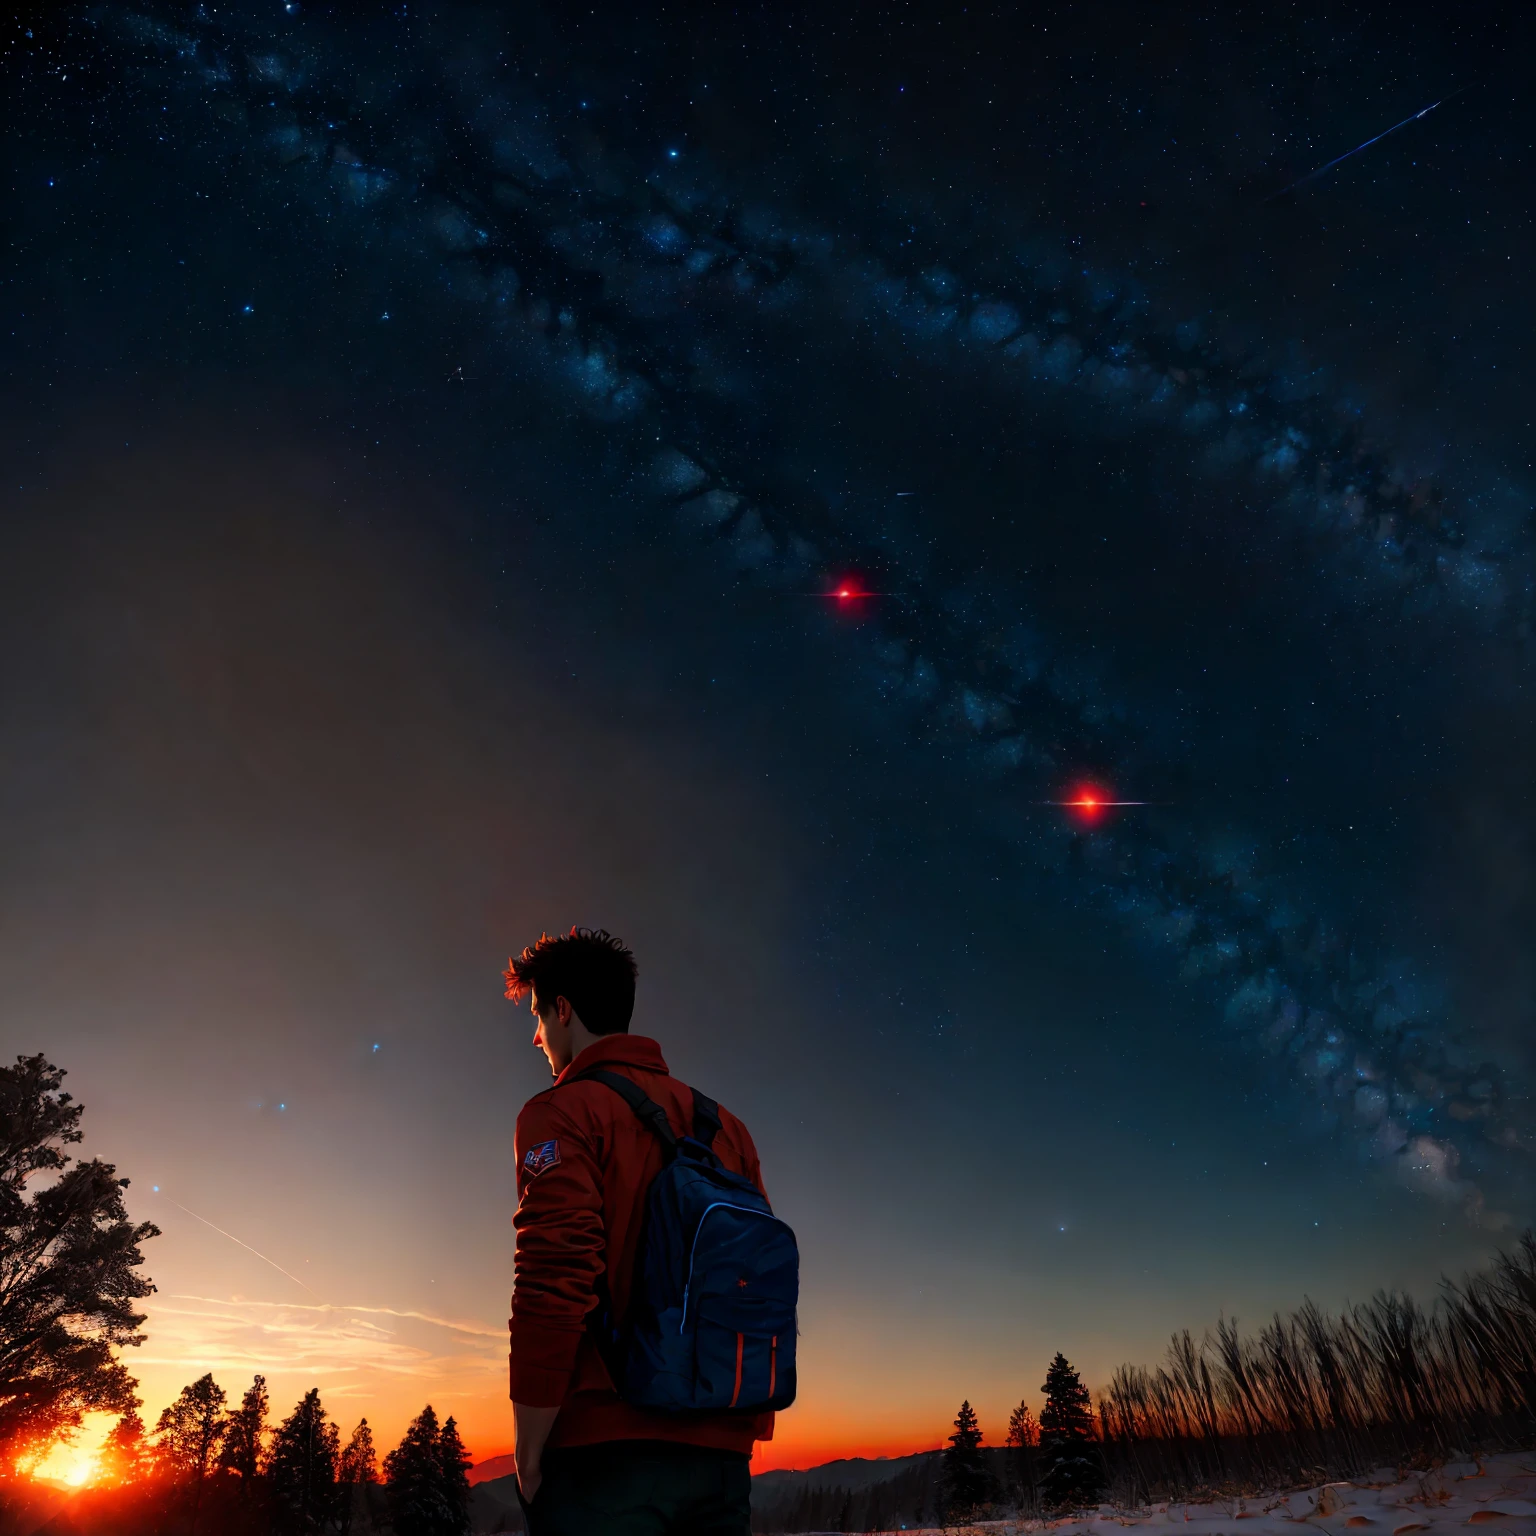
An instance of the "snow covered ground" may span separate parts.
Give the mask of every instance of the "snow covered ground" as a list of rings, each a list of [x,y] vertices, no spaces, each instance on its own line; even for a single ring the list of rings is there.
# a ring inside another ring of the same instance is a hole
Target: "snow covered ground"
[[[1120,1527],[1146,1527],[1150,1536],[1172,1527],[1187,1536],[1305,1536],[1302,1528],[1332,1536],[1358,1531],[1363,1536],[1467,1535],[1482,1525],[1536,1536],[1536,1453],[1503,1454],[1477,1462],[1456,1463],[1404,1478],[1391,1468],[1353,1482],[1332,1482],[1310,1490],[1205,1502],[1157,1503],[1143,1509],[1120,1509],[1104,1504],[1095,1514],[1051,1520],[1002,1520],[949,1528],[945,1536],[971,1532],[1000,1536],[1047,1532],[1068,1536],[1117,1536]]]

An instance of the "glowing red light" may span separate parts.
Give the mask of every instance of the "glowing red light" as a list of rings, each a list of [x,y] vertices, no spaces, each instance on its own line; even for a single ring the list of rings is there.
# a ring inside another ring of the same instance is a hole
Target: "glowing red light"
[[[847,586],[840,588],[837,594],[840,599],[849,599],[853,595],[851,591]]]
[[[1112,793],[1107,792],[1097,785],[1079,785],[1064,803],[1084,822],[1095,821],[1113,801]]]
[[[1084,822],[1093,822],[1110,811],[1122,808],[1142,807],[1153,802],[1117,798],[1114,790],[1105,788],[1080,786],[1067,792],[1068,798],[1047,800],[1038,803],[1062,808],[1071,811]]]

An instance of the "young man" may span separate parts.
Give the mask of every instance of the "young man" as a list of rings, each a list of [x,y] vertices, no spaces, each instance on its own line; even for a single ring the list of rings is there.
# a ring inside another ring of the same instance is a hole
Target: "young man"
[[[587,1326],[605,1292],[615,1319],[625,1318],[638,1253],[647,1190],[664,1163],[661,1142],[617,1093],[599,1081],[573,1079],[595,1067],[629,1078],[663,1109],[676,1136],[694,1133],[692,1091],[671,1077],[656,1041],[629,1033],[637,971],[632,952],[605,931],[575,929],[560,938],[545,936],[508,964],[507,997],[528,996],[536,1021],[534,1043],[547,1057],[556,1085],[528,1101],[516,1124],[517,1188],[515,1276],[510,1325],[510,1390],[514,1404],[517,1476],[533,1536],[749,1536],[750,1456],[754,1440],[771,1438],[773,1415],[672,1415],[637,1409],[620,1399]],[[726,1168],[762,1187],[756,1150],[744,1125],[722,1107],[712,1149]]]

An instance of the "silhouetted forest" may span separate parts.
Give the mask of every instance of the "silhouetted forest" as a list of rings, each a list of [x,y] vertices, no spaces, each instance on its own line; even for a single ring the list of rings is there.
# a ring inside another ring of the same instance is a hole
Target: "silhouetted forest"
[[[1226,1319],[1197,1343],[1187,1332],[1174,1336],[1161,1368],[1122,1367],[1098,1401],[1102,1450],[1112,1490],[1122,1500],[1188,1495],[1203,1489],[1274,1487],[1346,1477],[1380,1466],[1421,1466],[1471,1453],[1528,1447],[1536,1438],[1536,1238],[1528,1233],[1484,1272],[1459,1285],[1444,1281],[1436,1306],[1426,1311],[1406,1295],[1384,1294],[1335,1316],[1309,1303],[1247,1335]]]
[[[464,1536],[470,1529],[469,1459],[452,1418],[440,1423],[429,1404],[379,1468],[366,1418],[344,1443],[313,1388],[280,1423],[269,1426],[266,1380],[258,1374],[236,1408],[210,1373],[188,1384],[147,1432],[138,1410],[137,1385],[116,1353],[141,1342],[144,1317],[133,1305],[155,1289],[141,1273],[141,1244],[159,1234],[153,1224],[129,1222],[122,1197],[129,1182],[109,1163],[73,1159],[68,1149],[82,1140],[82,1107],[61,1087],[65,1073],[37,1054],[0,1070],[0,1530],[95,1531],[148,1536],[336,1533],[345,1536],[389,1525],[396,1536]],[[61,1494],[28,1476],[30,1466],[78,1429],[87,1411],[119,1414],[99,1457],[93,1487],[68,1497],[69,1509],[55,1509]]]
[[[870,1486],[781,1488],[754,1502],[754,1528],[761,1532],[876,1531],[1010,1511],[1040,1516],[1092,1504],[1101,1496],[1126,1507],[1154,1500],[1310,1486],[1386,1467],[1405,1470],[1536,1444],[1536,1237],[1529,1233],[1484,1272],[1458,1285],[1447,1281],[1428,1310],[1406,1295],[1383,1293],[1335,1316],[1309,1302],[1247,1334],[1226,1318],[1200,1340],[1186,1331],[1175,1336],[1160,1367],[1122,1366],[1091,1410],[1075,1373],[1060,1355],[1047,1371],[1046,1406],[1037,1426],[1021,1402],[1004,1448],[987,1449],[971,1405],[963,1403],[948,1447]]]
[[[236,1409],[227,1409],[225,1392],[209,1374],[188,1385],[159,1417],[152,1441],[135,1411],[126,1412],[107,1437],[92,1486],[66,1496],[20,1475],[0,1480],[0,1533],[31,1529],[53,1536],[86,1531],[122,1536],[359,1536],[386,1530],[398,1536],[466,1536],[472,1528],[468,1457],[452,1417],[440,1423],[430,1404],[414,1419],[380,1468],[367,1419],[360,1420],[345,1445],[313,1388],[278,1425],[268,1426],[265,1379],[258,1375]]]

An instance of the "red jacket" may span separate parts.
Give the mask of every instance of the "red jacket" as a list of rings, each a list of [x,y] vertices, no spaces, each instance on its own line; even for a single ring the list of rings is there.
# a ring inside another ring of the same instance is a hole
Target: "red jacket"
[[[660,1143],[618,1094],[599,1082],[567,1080],[597,1065],[629,1077],[665,1110],[676,1134],[692,1131],[692,1097],[689,1089],[672,1078],[655,1040],[618,1033],[602,1037],[577,1056],[551,1088],[529,1100],[517,1118],[516,1141],[518,1204],[513,1223],[517,1234],[510,1327],[510,1390],[516,1403],[561,1407],[548,1444],[551,1448],[622,1439],[667,1440],[750,1453],[754,1440],[772,1438],[773,1416],[708,1415],[683,1418],[640,1410],[621,1401],[586,1329],[587,1314],[596,1304],[596,1283],[605,1272],[616,1317],[626,1316],[640,1239],[646,1192],[664,1160]],[[722,1107],[713,1149],[725,1167],[762,1185],[756,1149],[745,1126]]]

